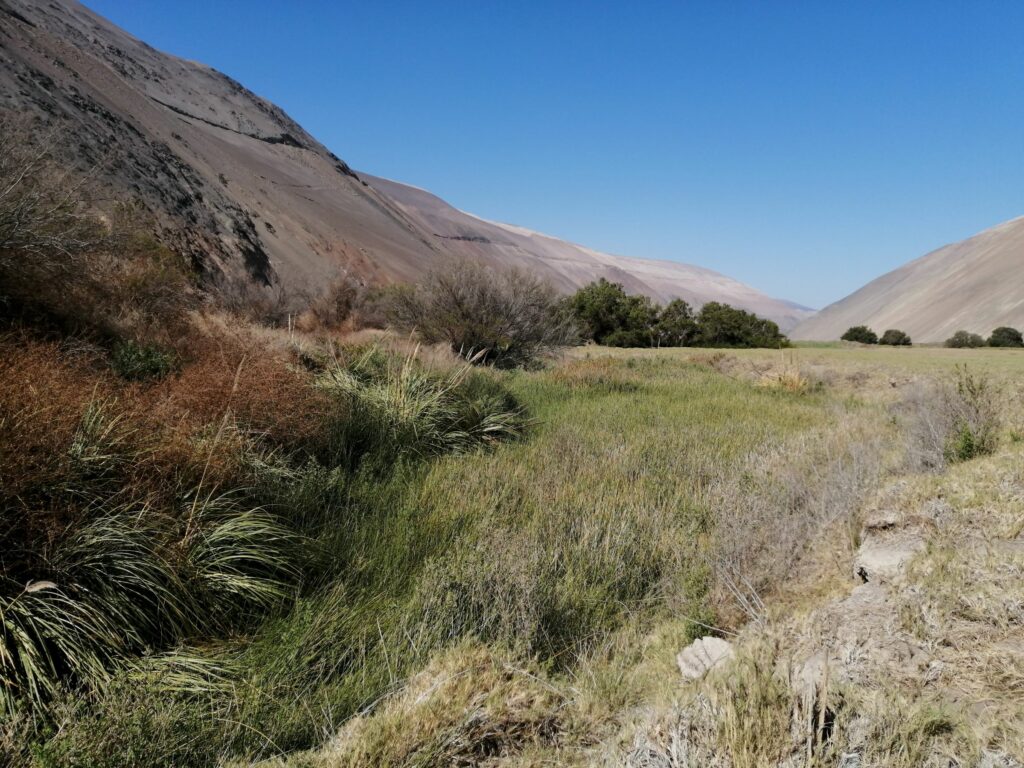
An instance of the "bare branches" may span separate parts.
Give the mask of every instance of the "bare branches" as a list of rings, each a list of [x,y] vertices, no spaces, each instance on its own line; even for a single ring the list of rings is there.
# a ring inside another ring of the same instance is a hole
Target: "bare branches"
[[[74,257],[96,245],[104,234],[98,220],[87,211],[84,197],[89,176],[77,176],[59,166],[53,155],[53,136],[37,136],[29,123],[10,119],[0,120],[0,270],[6,272],[23,268],[39,273],[52,273],[64,269]]]
[[[560,300],[556,290],[538,277],[513,269],[491,270],[478,263],[457,262],[430,274],[422,285],[415,289],[396,292],[391,313],[398,324],[418,331],[427,342],[446,342],[460,355],[505,367],[529,365],[547,352],[566,345],[573,336],[571,324],[560,308]]]

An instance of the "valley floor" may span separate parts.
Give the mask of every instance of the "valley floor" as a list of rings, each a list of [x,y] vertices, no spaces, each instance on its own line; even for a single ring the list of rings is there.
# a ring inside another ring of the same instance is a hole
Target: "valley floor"
[[[436,658],[379,708],[346,724],[327,746],[280,762],[289,766],[464,764],[666,766],[1014,766],[1024,759],[1024,615],[1024,477],[1014,424],[996,454],[925,474],[905,468],[898,421],[903,393],[924,377],[946,377],[964,364],[999,381],[1009,407],[1020,407],[1012,385],[1024,368],[1024,355],[1001,351],[810,349],[787,351],[610,350],[576,349],[562,367],[527,379],[566,382],[587,393],[582,409],[578,394],[547,415],[547,427],[531,448],[551,458],[542,472],[529,471],[557,500],[570,484],[580,520],[599,520],[592,493],[609,503],[627,538],[642,536],[654,517],[659,530],[639,546],[656,556],[658,541],[683,550],[689,569],[706,567],[706,605],[699,614],[674,583],[662,587],[656,610],[632,609],[625,620],[563,670],[470,641]],[[737,656],[698,681],[685,681],[675,658],[691,637],[715,633],[732,641]],[[564,462],[545,443],[556,434],[588,435],[597,431],[599,439]],[[708,519],[700,529],[674,530],[672,523],[694,498]],[[693,469],[677,464],[691,433],[700,441],[695,458],[707,486],[692,486]],[[630,490],[608,497],[605,477],[633,466],[634,475],[618,481]],[[581,486],[578,472],[603,453],[616,457]],[[740,489],[721,490],[738,474]],[[504,463],[501,452],[480,460]],[[644,512],[621,515],[638,504]],[[728,513],[723,501],[742,507]]]
[[[318,575],[255,623],[155,652],[149,665],[131,665],[92,694],[56,703],[26,762],[39,765],[428,766],[454,765],[807,766],[1017,765],[1024,757],[1024,646],[1019,642],[1024,601],[1024,476],[1021,472],[1019,380],[1024,354],[998,350],[800,348],[791,350],[611,350],[580,348],[541,371],[480,375],[478,404],[509,396],[530,419],[519,438],[462,444],[413,459],[397,454],[338,470],[328,466],[288,495],[289,516],[319,504],[327,522],[314,537]],[[995,454],[924,472],[906,465],[916,391],[931,379],[947,380],[964,363],[998,389],[1003,417]],[[736,657],[698,680],[684,681],[675,658],[679,651],[706,634],[729,639]],[[450,371],[455,363],[420,351],[426,370]]]

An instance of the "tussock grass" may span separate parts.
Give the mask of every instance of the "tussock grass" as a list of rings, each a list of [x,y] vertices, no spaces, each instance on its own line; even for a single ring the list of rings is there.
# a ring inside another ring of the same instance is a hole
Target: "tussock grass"
[[[3,431],[4,523],[0,536],[7,546],[0,595],[0,707],[11,728],[43,728],[46,723],[84,724],[46,747],[56,761],[110,762],[128,739],[133,750],[201,764],[222,749],[273,749],[274,738],[256,736],[261,718],[276,719],[299,678],[309,681],[309,691],[328,684],[339,669],[358,666],[353,648],[370,643],[365,624],[371,616],[349,609],[374,602],[361,596],[342,604],[313,600],[313,635],[288,631],[302,675],[260,656],[258,642],[240,656],[237,649],[161,655],[184,642],[224,641],[279,615],[286,626],[302,612],[289,606],[306,584],[322,583],[346,564],[330,550],[339,533],[338,516],[349,503],[345,488],[358,486],[365,502],[390,461],[414,463],[441,453],[491,446],[521,433],[526,421],[518,404],[486,373],[428,371],[411,355],[400,361],[373,349],[316,375],[292,368],[274,352],[238,354],[230,338],[215,352],[200,345],[202,359],[154,383],[126,384],[113,377],[98,353],[75,361],[65,350],[23,334],[2,340],[12,366],[0,387],[0,427]],[[200,749],[194,744],[195,710],[216,713],[215,737]],[[354,678],[336,689],[347,713],[366,702]],[[301,651],[305,642],[329,643],[340,666],[330,670],[316,659],[332,655]],[[309,727],[279,723],[281,741],[310,738]],[[87,722],[100,722],[126,731],[109,738],[98,738]],[[284,423],[263,412],[293,392],[297,402],[283,402]],[[5,725],[5,734],[24,757],[32,739],[19,741]],[[58,386],[41,398],[35,384],[49,380]],[[348,622],[351,647],[336,630]],[[142,731],[151,737],[145,747],[134,739]],[[52,413],[68,416],[48,429]],[[340,617],[323,626],[326,610]]]
[[[367,455],[389,463],[406,456],[423,457],[449,452],[465,451],[480,445],[492,444],[519,436],[526,425],[519,408],[496,386],[487,387],[486,374],[474,373],[468,363],[440,376],[418,365],[415,350],[397,365],[374,347],[348,365],[332,365],[320,376],[318,382],[321,389],[341,401],[344,415],[331,439],[353,464]]]

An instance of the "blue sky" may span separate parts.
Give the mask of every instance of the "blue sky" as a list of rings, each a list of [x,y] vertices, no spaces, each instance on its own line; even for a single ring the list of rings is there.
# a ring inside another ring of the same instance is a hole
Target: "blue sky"
[[[159,49],[213,65],[282,107],[353,167],[427,188],[458,207],[619,254],[686,261],[713,268],[775,295],[820,308],[882,273],[932,249],[1024,212],[1024,2],[768,2],[479,2],[276,0],[86,0],[86,4]]]

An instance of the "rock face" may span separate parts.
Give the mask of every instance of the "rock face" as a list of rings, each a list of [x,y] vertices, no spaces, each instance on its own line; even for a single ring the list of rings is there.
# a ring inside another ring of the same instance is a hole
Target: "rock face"
[[[987,336],[998,326],[1024,327],[1024,220],[1023,216],[988,229],[966,240],[943,247],[878,278],[847,297],[827,307],[795,328],[793,338],[812,340],[836,340],[850,327],[865,324],[881,333],[886,329],[897,328],[909,333],[915,342],[942,342],[961,329]]]
[[[695,680],[702,678],[710,671],[722,663],[734,657],[734,651],[732,645],[728,642],[719,638],[708,636],[696,640],[680,652],[677,656],[677,663],[684,679]]]
[[[713,271],[678,263],[635,260],[607,255],[539,234],[481,220],[461,212],[422,190],[357,174],[280,109],[215,69],[156,51],[73,0],[0,0],[0,114],[35,117],[53,135],[65,162],[95,172],[115,199],[138,199],[158,217],[163,239],[209,273],[222,273],[230,279],[280,285],[292,293],[317,294],[342,275],[362,284],[414,280],[452,257],[476,258],[492,265],[514,264],[547,277],[566,292],[602,276],[663,301],[678,296],[698,305],[710,300],[724,301],[775,320],[786,330],[810,313],[804,308],[771,298]]]
[[[877,581],[890,583],[900,579],[904,574],[906,566],[913,557],[926,546],[922,537],[914,533],[902,533],[885,536],[874,535],[867,538],[860,547],[854,563],[854,573],[865,582]]]

